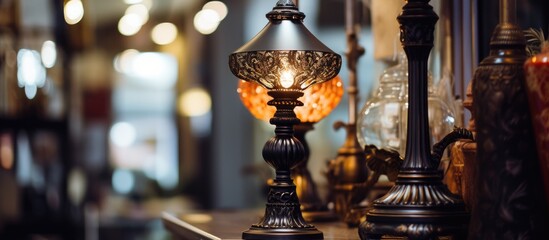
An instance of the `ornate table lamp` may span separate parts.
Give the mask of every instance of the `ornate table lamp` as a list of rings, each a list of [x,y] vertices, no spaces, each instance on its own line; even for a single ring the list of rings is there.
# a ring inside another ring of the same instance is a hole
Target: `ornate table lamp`
[[[382,235],[404,236],[410,239],[435,239],[439,236],[453,235],[455,239],[463,239],[467,231],[469,217],[462,199],[452,194],[442,182],[442,173],[438,169],[438,161],[431,154],[429,139],[427,71],[427,63],[430,52],[433,46],[435,24],[438,18],[427,0],[407,0],[402,12],[398,19],[401,31],[401,41],[408,58],[409,74],[409,99],[407,137],[405,158],[400,169],[396,183],[386,195],[374,201],[372,210],[367,213],[365,222],[360,225],[359,232],[361,239],[381,239]]]
[[[323,239],[323,234],[303,219],[295,186],[290,176],[290,170],[303,160],[305,155],[305,149],[302,143],[293,136],[293,127],[300,122],[293,109],[304,104],[297,99],[303,95],[302,91],[314,84],[327,81],[335,77],[339,72],[341,65],[341,57],[323,44],[307,30],[303,23],[304,15],[291,0],[279,0],[273,10],[266,15],[269,21],[266,27],[249,42],[229,56],[229,65],[233,74],[241,79],[258,83],[269,90],[267,94],[273,98],[268,104],[277,108],[274,117],[270,118],[270,123],[276,126],[275,131],[276,135],[267,142],[263,149],[263,156],[266,162],[276,169],[276,176],[268,194],[265,214],[259,223],[253,225],[241,235],[245,239]]]
[[[314,129],[313,125],[321,120],[325,117],[337,106],[341,99],[344,91],[342,81],[338,76],[332,80],[314,85],[304,91],[304,95],[299,100],[305,105],[295,109],[296,115],[302,122],[294,126],[295,136],[304,146],[305,150],[305,155],[304,160],[291,170],[291,174],[296,184],[296,190],[301,204],[301,208],[304,218],[308,221],[316,221],[333,219],[335,217],[327,208],[318,195],[316,186],[307,167],[309,155],[309,148],[305,136],[307,132]],[[253,116],[260,120],[267,121],[272,117],[275,112],[276,108],[266,105],[270,99],[266,89],[255,83],[241,80],[237,90],[243,103]]]

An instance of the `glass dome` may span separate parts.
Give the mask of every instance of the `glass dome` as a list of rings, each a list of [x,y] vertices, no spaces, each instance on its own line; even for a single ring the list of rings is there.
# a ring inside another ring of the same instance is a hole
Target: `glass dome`
[[[408,64],[406,54],[402,51],[399,55],[398,64],[385,70],[380,78],[379,87],[371,98],[360,111],[357,122],[357,135],[360,145],[363,146],[372,144],[380,148],[390,149],[398,151],[402,157],[404,157],[406,144],[407,130],[408,98]],[[455,123],[454,110],[434,92],[431,73],[429,76],[429,82],[428,109],[431,143],[437,142],[453,130]]]

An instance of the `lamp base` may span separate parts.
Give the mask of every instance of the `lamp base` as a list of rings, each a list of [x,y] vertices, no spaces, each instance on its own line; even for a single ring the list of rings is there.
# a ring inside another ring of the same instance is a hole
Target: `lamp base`
[[[282,240],[289,239],[287,240],[316,239],[323,239],[323,233],[319,231],[314,227],[310,228],[300,229],[268,229],[251,227],[248,231],[243,232],[242,237],[243,239],[252,240]]]
[[[374,201],[373,207],[366,215],[366,221],[361,224],[359,228],[359,234],[362,240],[371,239],[381,239],[381,236],[389,235],[392,236],[404,236],[410,239],[437,239],[441,236],[452,236],[452,239],[466,239],[470,216],[468,213],[462,200],[457,196],[451,193],[446,186],[437,179],[435,174],[407,173],[401,171],[400,180],[385,196]],[[407,175],[409,176],[413,175],[420,180],[403,177]]]
[[[296,191],[296,187],[291,181],[289,177],[289,172],[277,172],[280,179],[275,178],[268,194],[265,213],[259,223],[253,224],[249,230],[242,233],[242,238],[249,240],[258,240],[267,239],[271,240],[286,239],[323,239],[323,233],[319,231],[312,225],[307,223],[304,219],[301,212],[298,197]]]

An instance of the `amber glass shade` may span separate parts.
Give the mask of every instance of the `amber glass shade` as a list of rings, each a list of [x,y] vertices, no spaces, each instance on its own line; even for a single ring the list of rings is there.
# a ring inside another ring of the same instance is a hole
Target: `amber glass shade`
[[[343,83],[338,75],[334,79],[318,84],[312,86],[304,91],[304,96],[298,99],[305,104],[304,106],[295,108],[296,116],[303,122],[311,122],[316,123],[325,117],[339,104],[344,92]],[[268,106],[267,102],[272,99],[267,93],[269,91],[257,83],[240,80],[237,91],[244,105],[252,114],[256,118],[267,122],[274,115],[276,108],[272,106]]]

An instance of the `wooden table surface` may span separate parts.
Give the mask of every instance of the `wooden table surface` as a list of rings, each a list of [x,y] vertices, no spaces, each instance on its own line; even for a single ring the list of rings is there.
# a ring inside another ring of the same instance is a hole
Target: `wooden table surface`
[[[248,229],[252,224],[257,223],[263,214],[263,211],[213,211],[215,212],[192,213],[178,214],[163,212],[162,217],[163,224],[173,235],[175,239],[201,240],[206,239],[210,240],[227,239],[241,239],[242,232]],[[341,222],[334,222],[312,223],[316,227],[324,233],[324,239],[333,240],[359,240],[357,228],[348,228],[346,224]]]

